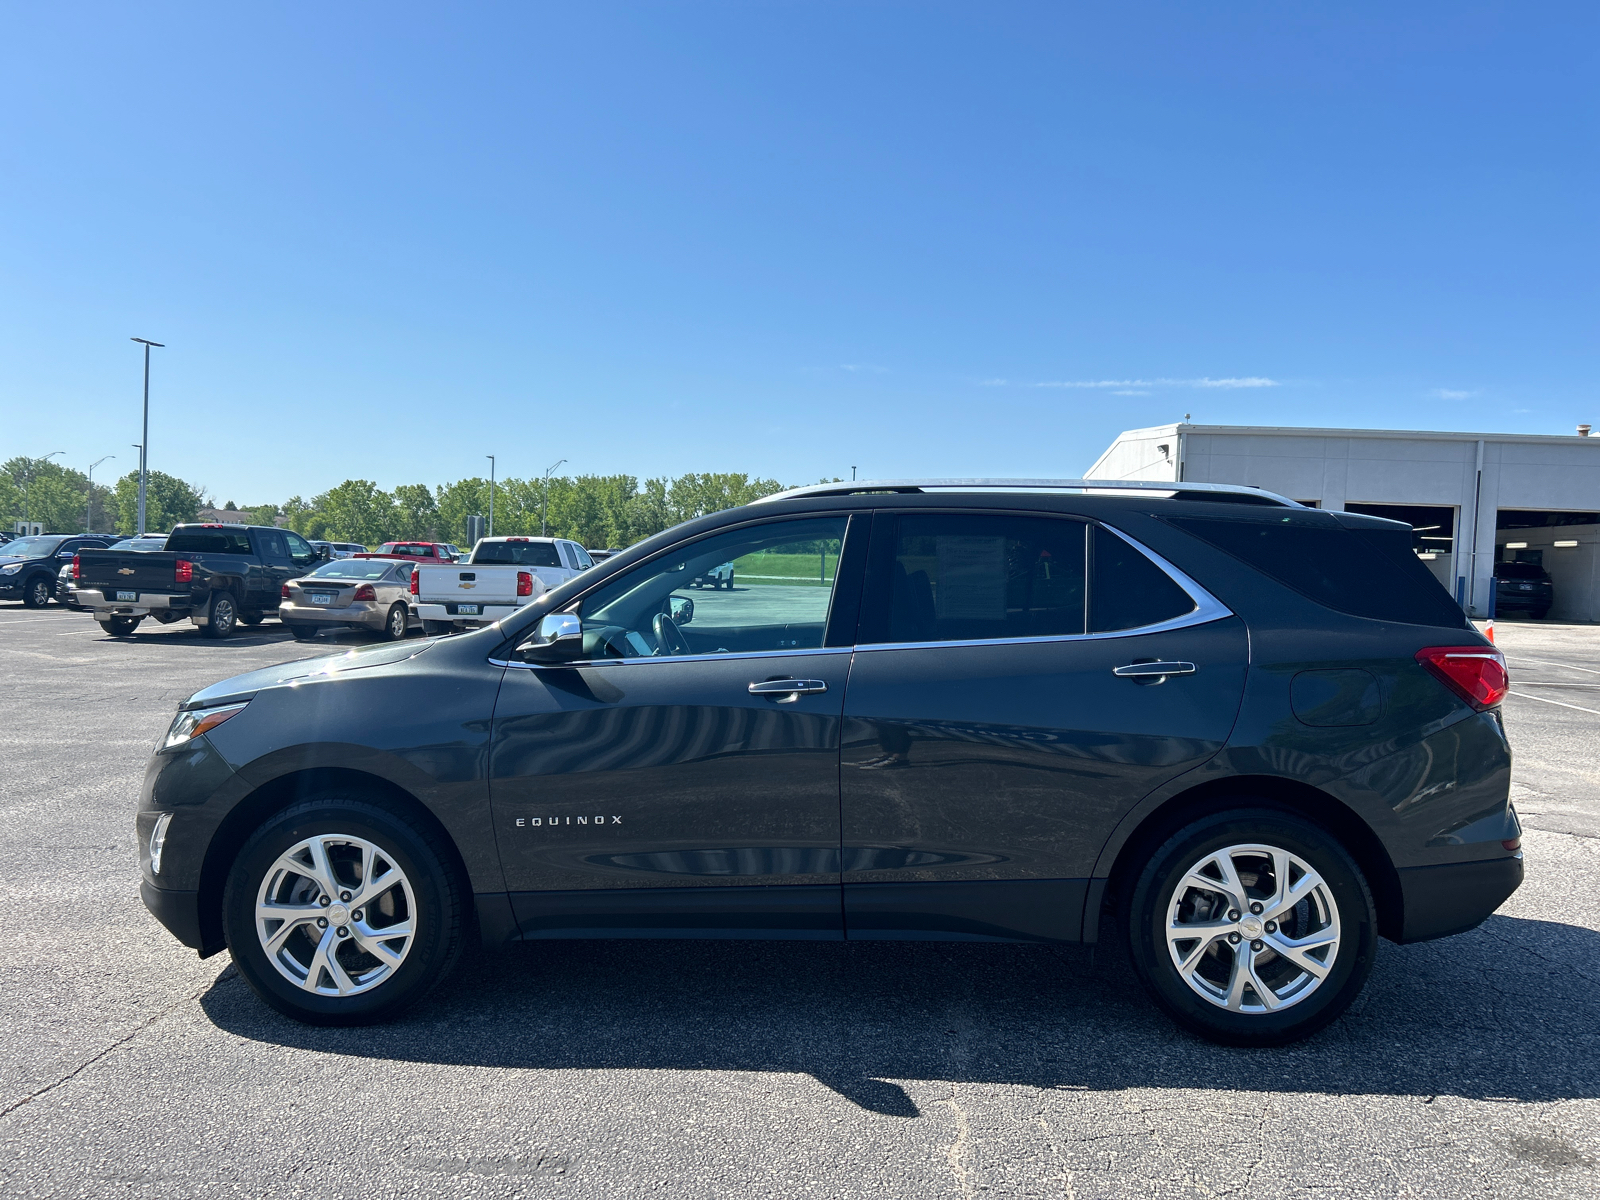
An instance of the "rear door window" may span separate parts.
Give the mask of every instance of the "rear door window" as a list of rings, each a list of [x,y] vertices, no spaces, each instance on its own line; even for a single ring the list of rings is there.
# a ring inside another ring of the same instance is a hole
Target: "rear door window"
[[[1004,514],[950,514],[905,514],[880,523],[877,528],[891,531],[884,546],[875,546],[874,597],[869,603],[861,641],[871,643],[922,643],[1081,634],[1085,631],[1086,524],[1079,520]]]
[[[1105,528],[1094,527],[1092,538],[1090,603],[1087,627],[1091,633],[1129,630],[1158,624],[1185,616],[1197,608],[1193,598],[1137,547]]]

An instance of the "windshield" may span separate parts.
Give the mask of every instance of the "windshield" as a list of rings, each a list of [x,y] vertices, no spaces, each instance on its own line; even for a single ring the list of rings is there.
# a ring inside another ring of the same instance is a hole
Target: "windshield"
[[[373,581],[384,578],[395,565],[393,561],[365,559],[347,559],[323,564],[310,573],[308,577],[343,579],[358,581]]]
[[[33,536],[14,540],[0,548],[0,557],[42,558],[52,556],[66,538],[58,536]]]
[[[134,538],[120,541],[111,545],[109,549],[121,551],[144,552],[159,551],[165,548],[165,538]]]
[[[550,542],[515,541],[511,542],[483,542],[476,547],[470,560],[470,564],[509,564],[554,567],[562,566],[554,544]]]
[[[1521,562],[1497,563],[1494,568],[1495,577],[1506,579],[1533,580],[1542,580],[1548,577],[1544,569],[1537,564]]]

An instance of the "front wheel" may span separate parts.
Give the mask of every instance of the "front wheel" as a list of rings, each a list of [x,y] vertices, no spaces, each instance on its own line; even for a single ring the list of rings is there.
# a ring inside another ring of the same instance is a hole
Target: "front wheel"
[[[1202,818],[1178,831],[1154,852],[1137,880],[1127,912],[1129,945],[1135,968],[1158,1004],[1180,1025],[1213,1041],[1242,1046],[1278,1046],[1310,1036],[1340,1016],[1358,995],[1373,967],[1377,937],[1375,905],[1361,870],[1340,844],[1322,829],[1296,816],[1268,809],[1239,809]]]
[[[47,606],[52,598],[53,588],[50,580],[43,576],[39,576],[27,582],[24,589],[23,602],[26,608],[43,608]]]
[[[300,803],[271,819],[247,841],[230,871],[224,897],[224,924],[229,950],[242,975],[261,999],[287,1016],[318,1025],[356,1025],[388,1019],[417,1001],[448,974],[461,951],[464,893],[429,833],[396,814],[362,800],[330,795]]]

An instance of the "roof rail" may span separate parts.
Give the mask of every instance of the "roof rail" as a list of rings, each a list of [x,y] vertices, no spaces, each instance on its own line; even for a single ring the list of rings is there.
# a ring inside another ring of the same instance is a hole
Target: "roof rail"
[[[940,490],[984,491],[989,490],[1139,491],[1167,493],[1195,493],[1197,498],[1211,496],[1267,505],[1299,508],[1304,506],[1287,497],[1247,485],[1125,480],[1062,479],[973,479],[872,480],[817,484],[795,488],[763,497],[751,503],[756,504],[796,498],[882,493],[912,494]]]

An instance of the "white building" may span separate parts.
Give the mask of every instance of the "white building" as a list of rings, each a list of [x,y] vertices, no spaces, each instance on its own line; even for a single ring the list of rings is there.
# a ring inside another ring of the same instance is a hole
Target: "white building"
[[[1600,437],[1590,438],[1585,425],[1578,436],[1557,436],[1176,424],[1123,432],[1083,477],[1248,484],[1326,509],[1356,511],[1408,521],[1417,529],[1417,549],[1440,580],[1478,616],[1487,612],[1494,563],[1505,560],[1536,561],[1552,575],[1555,595],[1552,618],[1600,622]]]

